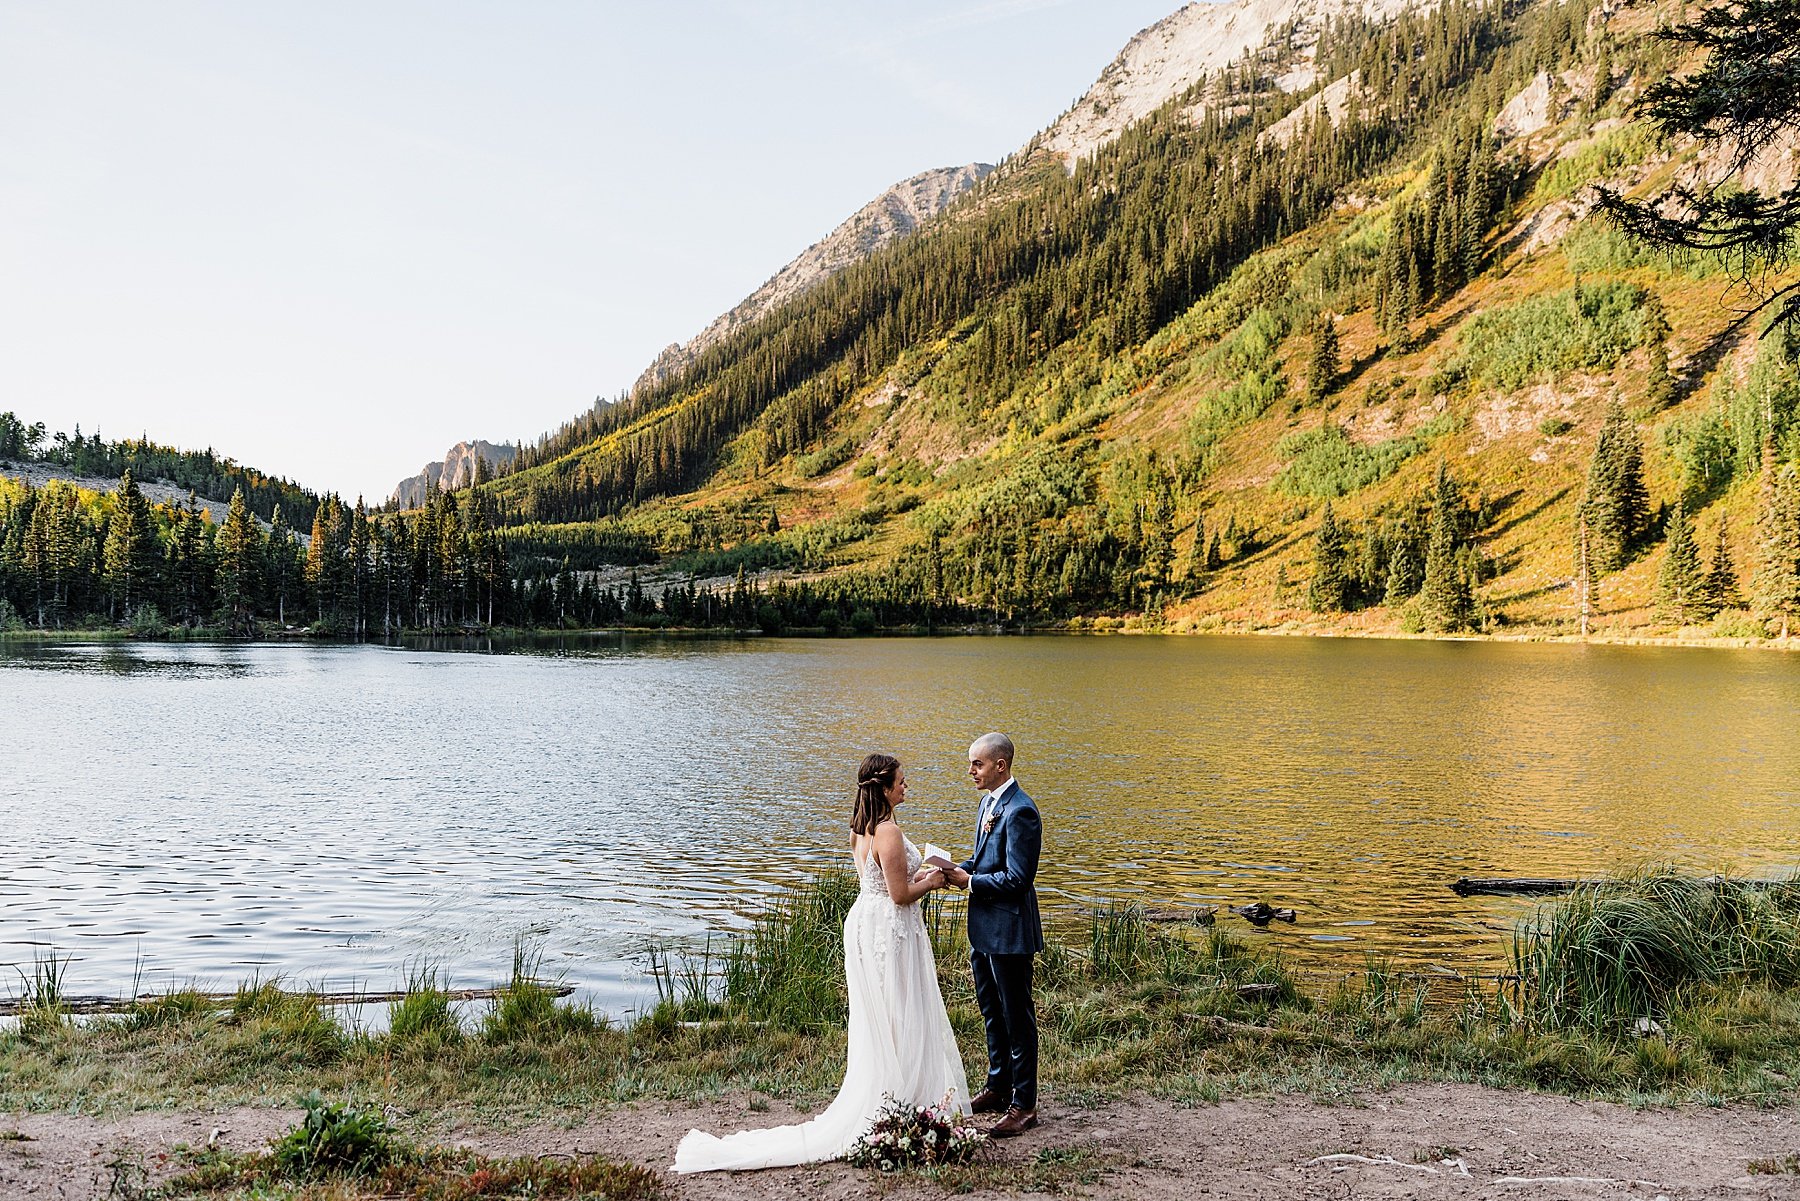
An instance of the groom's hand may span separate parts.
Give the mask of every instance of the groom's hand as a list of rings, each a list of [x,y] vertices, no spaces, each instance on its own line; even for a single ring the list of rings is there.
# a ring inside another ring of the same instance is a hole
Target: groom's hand
[[[945,877],[953,885],[959,889],[965,889],[969,886],[970,874],[959,867],[954,866],[945,870]]]

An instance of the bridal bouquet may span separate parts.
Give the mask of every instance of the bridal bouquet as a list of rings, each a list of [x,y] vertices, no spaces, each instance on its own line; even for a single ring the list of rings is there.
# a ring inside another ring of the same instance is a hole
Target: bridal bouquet
[[[947,1102],[932,1106],[903,1105],[890,1098],[870,1131],[858,1141],[843,1158],[855,1166],[894,1171],[904,1167],[966,1162],[974,1157],[988,1141],[988,1136],[978,1128],[958,1124],[963,1115],[949,1108]]]

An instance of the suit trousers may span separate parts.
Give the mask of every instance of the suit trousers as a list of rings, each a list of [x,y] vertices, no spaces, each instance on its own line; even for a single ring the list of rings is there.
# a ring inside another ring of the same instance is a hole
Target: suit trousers
[[[1012,1106],[1027,1110],[1037,1107],[1038,1034],[1032,989],[1034,954],[988,954],[973,951],[971,961],[976,997],[984,1022],[989,1064],[985,1087],[1003,1096],[1010,1096]]]

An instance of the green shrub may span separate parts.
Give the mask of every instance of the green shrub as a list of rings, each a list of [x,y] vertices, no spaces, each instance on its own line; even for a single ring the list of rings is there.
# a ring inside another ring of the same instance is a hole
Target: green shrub
[[[856,444],[850,437],[844,436],[826,444],[817,450],[796,460],[796,472],[803,477],[816,477],[832,470],[849,460],[855,452]]]
[[[1539,433],[1546,438],[1552,438],[1559,437],[1571,431],[1574,427],[1573,422],[1565,417],[1558,415],[1552,415],[1543,419],[1538,426]]]
[[[1329,498],[1340,497],[1385,479],[1407,460],[1427,448],[1426,440],[1414,434],[1367,446],[1352,442],[1340,426],[1329,422],[1321,427],[1285,436],[1277,446],[1277,453],[1288,461],[1275,478],[1276,488],[1290,495]]]
[[[1458,361],[1469,374],[1505,391],[1572,370],[1607,370],[1642,340],[1644,290],[1633,284],[1610,281],[1533,297],[1479,314],[1460,331]]]
[[[1583,186],[1617,177],[1619,173],[1648,159],[1657,149],[1655,135],[1644,126],[1634,123],[1613,130],[1599,137],[1576,153],[1549,166],[1539,178],[1532,199],[1533,206],[1573,194]]]
[[[277,1170],[286,1176],[302,1179],[330,1174],[367,1175],[390,1163],[394,1152],[390,1128],[379,1110],[328,1102],[316,1091],[301,1100],[306,1113],[300,1124],[270,1146],[270,1159]]]
[[[130,613],[128,631],[134,638],[151,639],[166,637],[170,628],[155,604],[145,603],[137,606]]]

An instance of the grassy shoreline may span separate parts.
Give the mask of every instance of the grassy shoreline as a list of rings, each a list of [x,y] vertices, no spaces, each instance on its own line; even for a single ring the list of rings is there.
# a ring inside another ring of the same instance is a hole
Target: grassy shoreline
[[[1289,1091],[1325,1097],[1402,1082],[1469,1082],[1639,1103],[1792,1103],[1800,1067],[1800,888],[1753,889],[1651,873],[1585,889],[1527,922],[1516,938],[1510,979],[1440,983],[1370,962],[1359,979],[1326,990],[1302,990],[1279,960],[1257,955],[1225,932],[1161,930],[1130,905],[1093,915],[1087,939],[1054,939],[1039,963],[1045,1091],[1064,1104],[1143,1093],[1186,1104]],[[840,921],[855,891],[849,876],[825,876],[793,890],[760,915],[746,936],[698,957],[664,956],[655,970],[662,1002],[633,1023],[615,1024],[558,999],[521,969],[473,1028],[464,1027],[430,973],[415,978],[383,1035],[344,1030],[313,998],[270,983],[246,986],[221,1010],[181,991],[145,1002],[120,1018],[73,1024],[41,971],[15,1030],[0,1034],[0,1110],[108,1114],[135,1110],[285,1104],[315,1090],[449,1123],[462,1117],[507,1126],[646,1100],[696,1100],[746,1092],[815,1106],[836,1090],[844,1051]],[[928,912],[946,1000],[967,1064],[983,1061],[981,1035],[955,910],[935,905]]]

